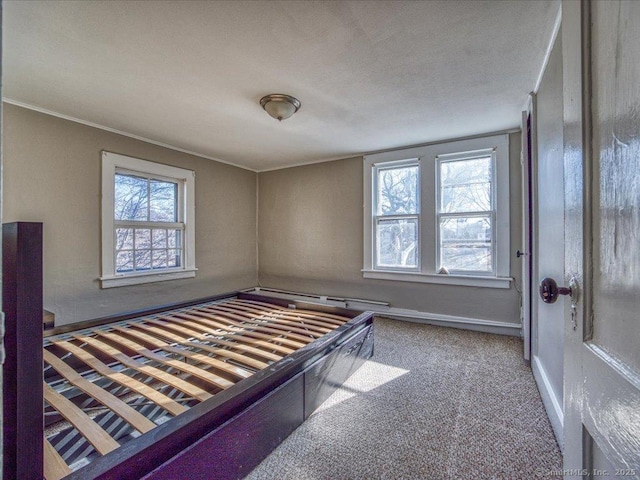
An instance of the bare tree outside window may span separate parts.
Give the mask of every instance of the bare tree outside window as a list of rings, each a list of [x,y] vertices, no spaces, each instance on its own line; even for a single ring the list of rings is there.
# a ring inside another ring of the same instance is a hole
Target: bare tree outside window
[[[416,164],[389,168],[377,169],[376,192],[377,207],[376,224],[376,266],[383,267],[417,268],[418,264],[419,200],[418,190],[419,180],[419,170]]]

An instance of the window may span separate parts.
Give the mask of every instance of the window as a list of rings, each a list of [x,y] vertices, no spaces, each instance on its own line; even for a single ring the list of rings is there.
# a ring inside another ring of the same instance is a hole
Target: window
[[[366,156],[364,162],[365,184],[364,266],[363,273],[365,278],[508,288],[510,283],[509,248],[509,178],[508,135],[488,137],[444,143]]]
[[[475,274],[490,274],[494,273],[495,245],[493,231],[495,220],[494,200],[492,195],[493,163],[493,151],[476,157],[457,159],[437,158],[438,196],[437,220],[438,228],[438,267],[452,273]]]
[[[419,211],[419,170],[417,160],[376,168],[375,179],[376,204],[374,217],[376,253],[376,267],[380,268],[403,269],[417,269],[419,256],[418,251]]]
[[[195,180],[193,171],[146,161],[107,152],[102,153],[102,275],[100,279],[104,288],[191,277],[195,277],[194,200],[194,186]]]

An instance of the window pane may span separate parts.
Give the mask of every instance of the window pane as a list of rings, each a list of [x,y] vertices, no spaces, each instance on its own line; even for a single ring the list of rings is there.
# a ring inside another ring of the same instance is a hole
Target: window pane
[[[133,249],[133,228],[116,228],[116,250],[129,250]]]
[[[487,211],[491,211],[491,164],[491,157],[485,157],[476,159],[445,162],[440,162],[441,206],[441,212],[445,213]]]
[[[129,175],[119,174],[115,174],[114,214],[115,220],[129,220],[148,221],[148,194],[147,187],[148,181],[147,179]]]
[[[151,239],[153,249],[165,249],[167,246],[167,229],[152,229],[151,234],[152,232],[152,241]]]
[[[167,268],[168,265],[167,260],[167,250],[154,250],[152,254],[152,263],[154,269],[163,268]]]
[[[168,267],[179,267],[182,265],[181,258],[181,251],[179,250],[169,250],[168,263]]]
[[[440,266],[446,268],[450,271],[469,271],[492,272],[492,253],[493,249],[491,235],[491,217],[457,217],[455,218],[442,218],[440,224],[440,237],[441,245]]]
[[[491,210],[491,183],[476,183],[474,184],[454,186],[443,186],[442,191],[441,213],[478,212]]]
[[[377,170],[377,215],[415,214],[418,213],[418,166],[408,166],[395,168],[381,169]]]
[[[388,267],[398,267],[413,268],[417,267],[417,258],[418,223],[417,219],[395,219],[391,220],[379,220],[377,224],[377,262],[377,266]]]
[[[138,271],[143,270],[147,270],[151,268],[151,250],[135,250],[135,270]]]
[[[135,229],[135,249],[151,249],[151,244],[150,229]]]
[[[124,252],[118,252],[116,256],[116,272],[118,273],[131,272],[133,269],[133,251],[126,251]]]
[[[178,222],[177,211],[178,186],[176,183],[157,180],[151,180],[150,183],[150,221],[155,222]]]
[[[169,230],[167,234],[168,236],[168,247],[171,248],[179,248],[181,247],[181,243],[180,239],[182,231],[178,230]]]

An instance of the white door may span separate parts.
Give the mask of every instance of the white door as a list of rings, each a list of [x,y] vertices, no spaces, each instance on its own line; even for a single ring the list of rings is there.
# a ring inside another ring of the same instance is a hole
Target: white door
[[[584,468],[593,477],[640,478],[640,1],[563,2],[564,117],[565,167],[566,264],[567,275],[576,274],[583,285],[583,294],[575,312],[571,310],[570,301],[564,300],[565,314],[565,473],[567,478],[585,478]]]
[[[563,398],[563,363],[564,313],[562,303],[544,304],[537,292],[537,286],[544,277],[559,279],[564,278],[564,215],[563,200],[564,196],[563,173],[563,113],[562,106],[563,90],[561,38],[558,34],[551,50],[539,89],[533,98],[534,146],[533,181],[534,204],[533,253],[532,341],[531,367],[558,443],[562,446]]]

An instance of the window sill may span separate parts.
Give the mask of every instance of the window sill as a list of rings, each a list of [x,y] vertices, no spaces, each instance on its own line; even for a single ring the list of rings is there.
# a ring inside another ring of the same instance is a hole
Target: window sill
[[[191,269],[187,269],[175,271],[159,272],[137,274],[121,275],[112,275],[100,277],[101,285],[101,289],[110,288],[148,283],[152,283],[157,282],[195,277],[197,269],[193,268]]]
[[[512,280],[510,277],[490,277],[457,275],[429,274],[413,272],[397,272],[370,270],[362,270],[364,278],[384,280],[401,281],[419,283],[427,283],[449,285],[468,286],[505,289],[509,288]]]

